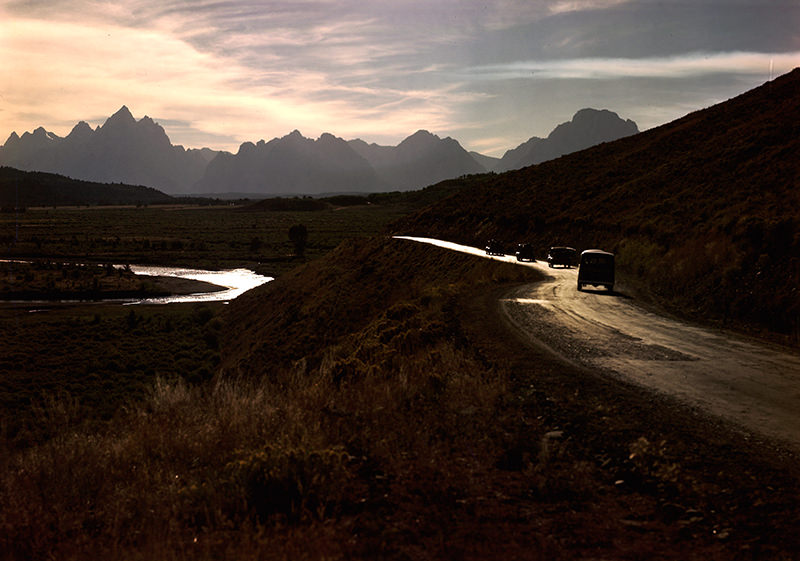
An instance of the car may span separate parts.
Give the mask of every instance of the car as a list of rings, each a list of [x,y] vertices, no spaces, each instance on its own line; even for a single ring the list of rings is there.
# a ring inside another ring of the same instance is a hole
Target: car
[[[505,255],[503,244],[497,240],[493,239],[488,241],[485,250],[487,255],[496,255],[500,256]]]
[[[533,247],[530,243],[521,243],[517,245],[517,249],[515,253],[517,261],[531,261],[531,262],[535,261],[535,253]]]
[[[549,249],[547,257],[548,266],[552,268],[558,265],[569,268],[575,263],[577,252],[574,248],[562,246],[554,246]]]
[[[578,291],[582,291],[584,286],[588,285],[605,287],[609,291],[613,291],[615,279],[615,258],[613,253],[597,249],[591,249],[581,252],[578,274],[577,287]]]

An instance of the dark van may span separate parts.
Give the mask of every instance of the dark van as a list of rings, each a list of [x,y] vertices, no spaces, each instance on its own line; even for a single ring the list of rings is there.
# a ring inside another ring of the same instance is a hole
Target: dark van
[[[615,271],[614,254],[597,249],[586,250],[581,253],[578,273],[577,288],[580,292],[585,285],[602,286],[606,287],[609,291],[613,291],[615,279]]]
[[[577,253],[575,249],[570,247],[557,246],[555,247],[550,247],[547,257],[548,266],[552,268],[559,265],[569,268],[574,264],[576,255]]]

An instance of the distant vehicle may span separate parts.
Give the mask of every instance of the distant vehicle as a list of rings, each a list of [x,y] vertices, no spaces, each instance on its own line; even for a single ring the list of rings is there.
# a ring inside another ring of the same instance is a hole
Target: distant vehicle
[[[500,256],[505,255],[505,250],[504,252],[503,244],[497,240],[491,239],[487,244],[485,250],[487,255],[498,255]]]
[[[615,279],[615,259],[614,254],[597,249],[586,250],[581,253],[578,273],[577,288],[580,292],[585,285],[604,286],[609,291],[613,291]]]
[[[530,243],[520,243],[517,247],[516,253],[515,253],[517,261],[535,261],[535,253],[533,247]]]
[[[575,263],[577,252],[574,248],[560,246],[550,247],[547,257],[548,266],[552,268],[558,265],[570,268]]]

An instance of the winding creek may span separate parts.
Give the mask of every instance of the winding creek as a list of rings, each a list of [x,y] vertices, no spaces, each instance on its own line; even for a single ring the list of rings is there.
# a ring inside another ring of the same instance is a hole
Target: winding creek
[[[93,302],[117,302],[123,305],[146,304],[158,304],[230,301],[249,290],[273,280],[275,278],[261,275],[244,268],[216,271],[175,267],[136,265],[130,265],[130,270],[137,276],[170,277],[200,281],[214,285],[220,289],[209,291],[204,291],[188,294],[175,294],[167,296],[146,298],[102,299]],[[4,303],[23,303],[28,304],[35,303],[58,302],[65,303],[73,301],[61,300],[9,300]],[[0,259],[0,263],[28,263],[28,261]],[[114,265],[120,269],[123,265]]]
[[[149,298],[125,302],[125,304],[160,304],[193,302],[231,301],[246,291],[273,280],[273,278],[259,275],[248,269],[241,268],[237,269],[217,271],[171,267],[131,265],[130,269],[134,274],[142,276],[154,276],[182,278],[201,281],[223,287],[223,290],[208,292],[202,292],[185,295],[173,295],[162,297]]]

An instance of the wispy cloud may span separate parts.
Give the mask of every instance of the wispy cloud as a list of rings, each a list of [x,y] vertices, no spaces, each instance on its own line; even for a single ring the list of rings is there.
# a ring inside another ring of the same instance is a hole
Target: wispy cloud
[[[718,53],[693,53],[669,57],[629,58],[587,58],[556,60],[533,60],[494,65],[486,65],[469,68],[462,74],[471,76],[475,79],[503,80],[520,79],[601,79],[638,78],[674,79],[713,74],[768,75],[771,67],[776,73],[785,73],[800,64],[800,51],[789,53],[726,52]]]
[[[632,0],[557,0],[549,5],[549,12],[555,14],[571,12],[588,11],[607,9],[616,7],[628,3]]]

